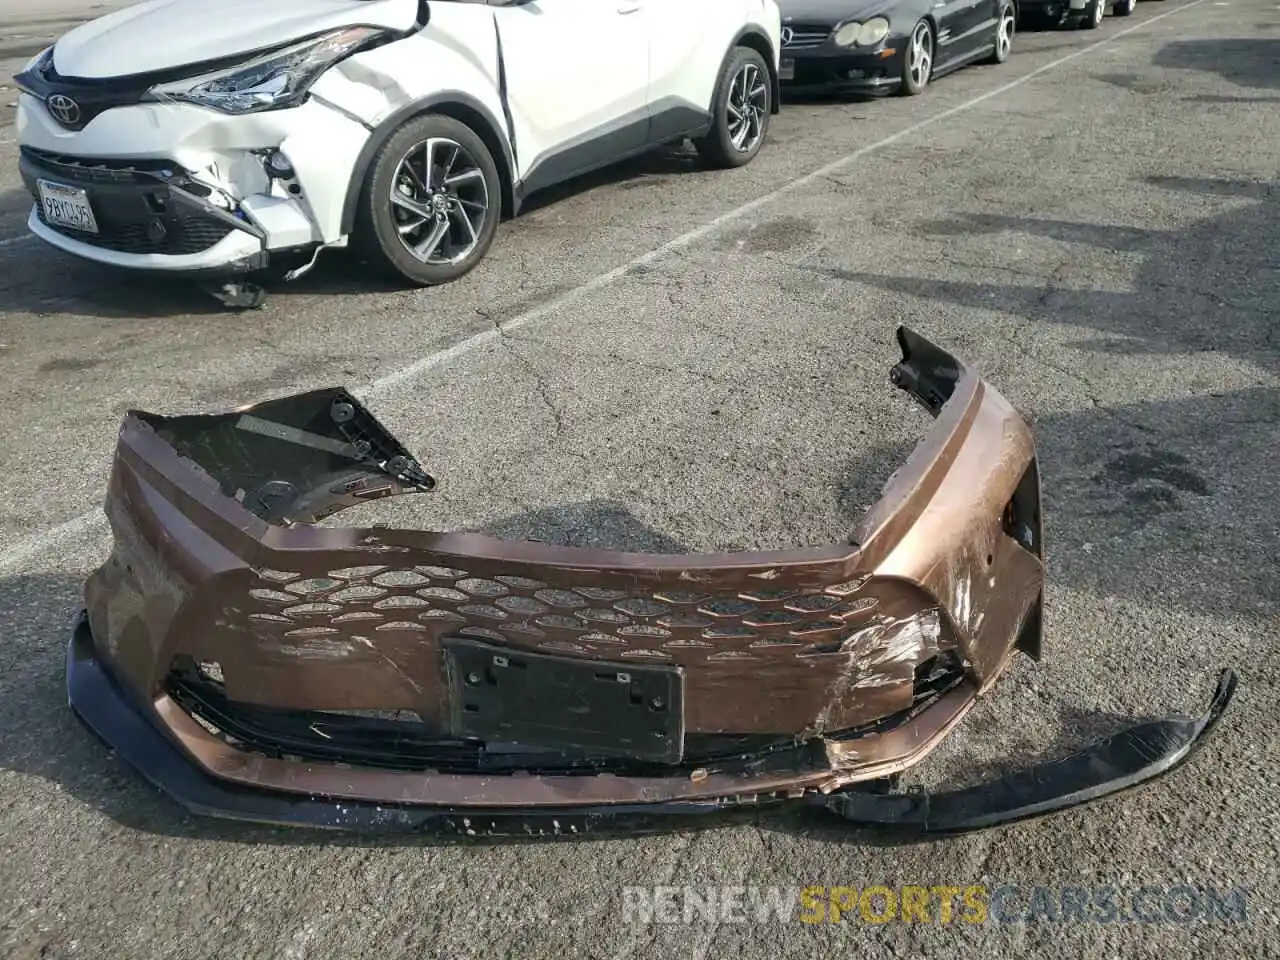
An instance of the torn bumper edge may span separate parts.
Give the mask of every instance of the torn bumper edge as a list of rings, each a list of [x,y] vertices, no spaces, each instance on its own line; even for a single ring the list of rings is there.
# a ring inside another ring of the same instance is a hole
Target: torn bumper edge
[[[1186,761],[1209,738],[1231,701],[1237,682],[1235,672],[1223,669],[1208,709],[1198,717],[1146,721],[1126,728],[1066,758],[1046,762],[962,789],[940,792],[874,793],[865,786],[824,795],[820,793],[743,803],[727,797],[721,800],[615,804],[560,809],[459,809],[346,800],[245,788],[204,774],[135,708],[95,658],[87,615],[82,611],[75,621],[67,653],[67,694],[71,707],[82,722],[155,787],[194,814],[254,823],[370,833],[421,833],[484,837],[536,837],[618,832],[637,833],[666,831],[683,819],[692,820],[737,809],[820,808],[858,827],[893,828],[921,834],[959,833],[986,829],[1043,816],[1116,794],[1165,775]]]
[[[877,794],[854,790],[833,794],[818,801],[823,808],[861,826],[895,827],[936,834],[967,832],[1026,820],[1074,807],[1129,789],[1163,776],[1187,760],[1208,738],[1227,709],[1238,683],[1235,672],[1223,669],[1207,711],[1197,717],[1152,720],[1132,725],[1063,759],[1049,761],[961,789],[932,793]]]

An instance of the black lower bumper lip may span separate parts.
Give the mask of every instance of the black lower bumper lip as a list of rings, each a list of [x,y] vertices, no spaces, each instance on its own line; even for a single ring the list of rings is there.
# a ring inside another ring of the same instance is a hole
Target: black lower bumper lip
[[[69,704],[81,721],[149,782],[194,814],[246,822],[368,833],[410,833],[486,837],[531,837],[666,832],[716,813],[815,804],[857,825],[904,828],[924,834],[983,829],[1075,806],[1158,777],[1183,761],[1202,743],[1228,705],[1235,686],[1235,674],[1225,670],[1209,711],[1199,719],[1158,721],[1136,725],[1075,756],[963,790],[929,795],[876,793],[855,789],[797,800],[724,798],[713,801],[621,804],[559,809],[456,809],[428,806],[383,804],[250,789],[207,775],[138,710],[97,660],[87,616],[79,614],[68,645],[66,681]]]
[[[821,806],[858,825],[906,828],[916,832],[939,834],[973,831],[1029,819],[1074,807],[1138,786],[1166,774],[1187,760],[1206,740],[1230,704],[1237,682],[1235,672],[1223,669],[1207,711],[1199,717],[1149,721],[1131,726],[1065,759],[1047,762],[977,785],[949,792],[889,795],[851,790],[825,797]]]
[[[782,83],[784,91],[796,94],[827,92],[840,92],[872,94],[890,92],[901,85],[903,57],[902,49],[896,45],[889,57],[874,53],[829,55],[783,54],[783,60],[792,61],[794,73]]]

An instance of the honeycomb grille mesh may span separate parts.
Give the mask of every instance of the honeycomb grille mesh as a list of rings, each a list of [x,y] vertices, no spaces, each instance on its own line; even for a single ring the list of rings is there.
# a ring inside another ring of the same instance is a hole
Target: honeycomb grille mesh
[[[731,593],[657,589],[651,592],[589,586],[562,588],[522,576],[476,576],[467,570],[440,566],[364,566],[332,570],[326,576],[306,577],[299,573],[259,569],[248,592],[251,605],[228,607],[224,612],[234,626],[259,635],[271,635],[294,642],[367,632],[444,632],[551,653],[653,661],[750,660],[787,651],[798,657],[822,656],[837,651],[841,641],[859,623],[874,615],[878,600],[863,593],[868,577],[810,590],[750,589]]]

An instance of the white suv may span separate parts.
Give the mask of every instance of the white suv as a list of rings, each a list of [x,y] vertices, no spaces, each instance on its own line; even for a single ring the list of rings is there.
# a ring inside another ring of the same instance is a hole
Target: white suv
[[[692,137],[705,162],[718,167],[743,166],[758,153],[778,102],[779,11],[773,0],[149,0],[78,27],[32,61],[17,79],[21,92],[17,121],[23,179],[35,200],[28,227],[50,245],[91,260],[132,268],[231,275],[284,267],[298,276],[325,247],[353,245],[409,282],[428,286],[457,279],[484,258],[502,214],[515,215],[525,195],[661,144]]]

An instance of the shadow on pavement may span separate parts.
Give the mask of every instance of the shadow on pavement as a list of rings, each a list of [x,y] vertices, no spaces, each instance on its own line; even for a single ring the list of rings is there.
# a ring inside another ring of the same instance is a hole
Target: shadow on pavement
[[[838,278],[944,302],[987,309],[997,304],[1005,313],[1096,329],[1101,337],[1074,346],[1121,354],[1172,353],[1220,351],[1280,372],[1280,330],[1271,320],[1280,297],[1280,273],[1274,268],[1280,243],[1280,197],[1273,184],[1149,176],[1145,182],[1168,190],[1253,201],[1239,209],[1201,221],[1186,230],[1162,231],[990,214],[969,214],[924,226],[925,231],[938,236],[1022,232],[1109,251],[1140,252],[1146,256],[1129,293],[957,282],[907,277],[889,277],[841,271]]]
[[[1238,86],[1268,90],[1280,90],[1280,39],[1250,38],[1233,39],[1208,39],[1177,41],[1165,44],[1152,61],[1158,67],[1212,72]]]
[[[1274,562],[1273,545],[1280,540],[1280,480],[1269,452],[1280,448],[1280,389],[1261,387],[1167,401],[1099,407],[1089,411],[1039,417],[1033,421],[1042,465],[1048,543],[1054,544],[1050,578],[1084,590],[1217,613],[1254,615],[1280,601],[1280,569]],[[1280,329],[1274,321],[1280,298],[1280,196],[1270,184],[1152,177],[1147,182],[1168,189],[1251,201],[1179,231],[1146,231],[1040,219],[975,214],[931,226],[940,235],[1019,231],[1109,250],[1139,251],[1145,256],[1128,292],[958,282],[840,272],[838,278],[917,297],[1097,331],[1097,336],[1069,345],[1081,351],[1135,356],[1219,352],[1251,363],[1272,374],[1280,374]],[[902,459],[905,447],[866,452],[845,471],[852,477],[871,463]],[[1037,354],[1035,344],[1014,337],[1009,345],[1029,362],[1053,371]],[[1055,528],[1054,517],[1071,517],[1070,533]]]
[[[677,553],[688,551],[688,547],[678,540],[638,520],[622,502],[600,500],[539,510],[502,519],[485,525],[479,532],[509,540],[533,540],[552,544],[598,549],[625,549],[638,552]]]

